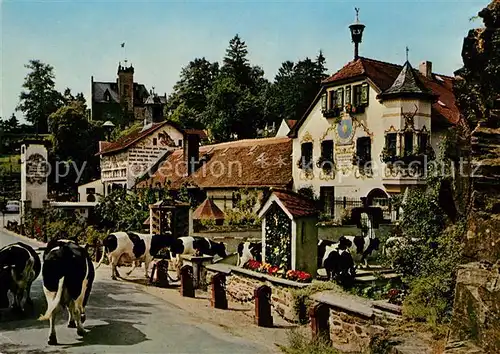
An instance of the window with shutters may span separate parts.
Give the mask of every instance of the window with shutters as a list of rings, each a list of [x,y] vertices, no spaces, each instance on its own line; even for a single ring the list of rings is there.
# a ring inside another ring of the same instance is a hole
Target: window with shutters
[[[360,113],[362,112],[361,108],[368,106],[369,102],[369,85],[366,83],[362,84],[353,86],[353,96],[352,101],[353,99],[352,105],[359,109],[356,111]]]
[[[329,109],[334,109],[336,105],[337,99],[337,92],[335,90],[331,90],[329,93]]]
[[[321,142],[321,155],[316,163],[317,167],[323,169],[324,172],[328,173],[332,171],[334,166],[334,159],[333,155],[334,145],[333,140],[325,140]]]
[[[306,170],[312,170],[313,147],[313,142],[305,142],[307,143],[302,143],[301,148],[301,157],[299,163],[299,168]]]
[[[343,107],[344,103],[344,89],[342,88],[338,88],[336,94],[336,106],[339,107]]]
[[[347,86],[345,90],[345,101],[346,105],[349,104],[351,104],[351,86]]]
[[[325,93],[322,97],[322,111],[326,111],[328,106],[327,105],[327,97]]]

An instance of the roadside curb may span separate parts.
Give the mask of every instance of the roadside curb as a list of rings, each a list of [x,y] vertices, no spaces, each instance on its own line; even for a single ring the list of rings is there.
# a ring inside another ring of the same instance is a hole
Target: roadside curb
[[[46,244],[42,242],[32,238],[18,234],[5,228],[0,228],[0,232],[1,231],[11,236],[13,236],[19,238],[24,241],[29,242],[36,244],[40,247],[45,247],[46,245]]]

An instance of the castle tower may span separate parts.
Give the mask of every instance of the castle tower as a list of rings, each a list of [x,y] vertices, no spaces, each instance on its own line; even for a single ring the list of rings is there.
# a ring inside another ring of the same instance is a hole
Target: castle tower
[[[134,109],[134,81],[133,77],[134,73],[134,69],[132,65],[127,67],[123,66],[119,62],[118,71],[118,89],[121,103],[125,104],[129,113],[133,113]]]

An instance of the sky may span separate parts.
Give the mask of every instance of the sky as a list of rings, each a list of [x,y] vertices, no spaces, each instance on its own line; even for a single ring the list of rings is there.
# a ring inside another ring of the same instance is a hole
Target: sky
[[[406,56],[404,48],[409,47],[409,60],[415,68],[423,60],[432,61],[434,72],[449,75],[462,66],[461,53],[463,39],[471,28],[481,27],[482,21],[470,19],[488,4],[487,0],[418,1],[414,0],[372,1],[368,0],[348,1],[143,1],[86,0],[82,1],[45,1],[0,0],[0,117],[9,117],[15,110],[27,71],[24,66],[31,59],[38,59],[53,66],[56,78],[56,88],[62,92],[68,86],[74,94],[82,91],[89,102],[91,76],[97,81],[115,81],[118,62],[127,59],[135,68],[134,81],[142,84],[160,94],[169,93],[179,77],[180,69],[196,57],[205,57],[209,60],[221,62],[230,39],[237,33],[247,43],[251,65],[261,65],[269,81],[273,79],[282,62],[288,60],[296,61],[308,57],[315,57],[321,49],[327,60],[328,73],[332,74],[353,58],[353,48],[348,27],[355,19],[354,7],[360,7],[360,21],[366,25],[359,55],[385,61],[403,64]],[[22,112],[15,113],[22,121]]]

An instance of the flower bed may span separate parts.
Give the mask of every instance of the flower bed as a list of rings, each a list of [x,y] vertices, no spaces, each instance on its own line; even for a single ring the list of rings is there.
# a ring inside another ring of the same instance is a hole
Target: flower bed
[[[254,271],[274,276],[283,278],[294,281],[305,283],[310,283],[312,280],[312,276],[307,272],[291,270],[285,271],[285,269],[280,269],[279,267],[253,260],[249,260],[245,265],[244,268]]]

